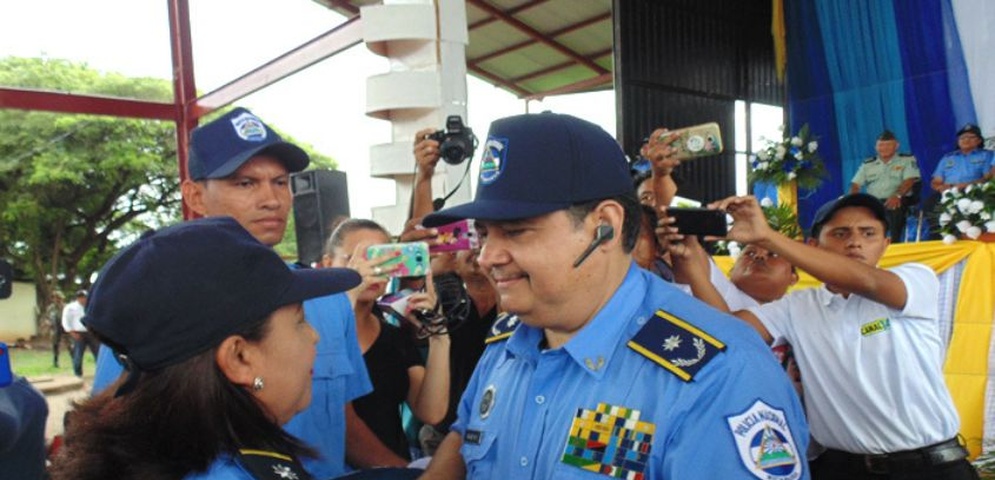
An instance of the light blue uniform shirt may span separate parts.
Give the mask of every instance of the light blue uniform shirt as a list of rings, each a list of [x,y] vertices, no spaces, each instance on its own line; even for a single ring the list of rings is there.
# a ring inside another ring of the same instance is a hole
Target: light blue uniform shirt
[[[373,390],[358,344],[353,310],[345,293],[332,295],[303,302],[305,318],[316,330],[320,337],[316,348],[317,354],[314,367],[311,402],[307,409],[295,416],[283,429],[317,450],[322,456],[318,459],[302,459],[303,466],[316,478],[330,478],[341,475],[350,471],[345,464],[345,404]],[[94,381],[93,394],[98,393],[116,380],[124,370],[113,357],[113,351],[102,345]]]
[[[965,155],[959,150],[947,154],[940,159],[931,178],[940,178],[944,183],[953,184],[974,181],[981,178],[995,166],[995,159],[992,151],[979,148]]]
[[[190,474],[185,476],[182,480],[257,480],[254,476],[237,461],[231,456],[226,454],[219,457],[211,464],[205,472]]]
[[[809,478],[805,455],[809,435],[800,402],[787,377],[757,333],[741,321],[713,309],[634,265],[618,290],[601,311],[562,348],[540,351],[543,330],[522,324],[507,340],[491,344],[484,354],[460,402],[458,420],[453,427],[463,438],[461,453],[467,465],[468,479],[604,479],[612,477],[637,479],[762,478],[771,480]],[[647,324],[664,325],[659,343],[648,347],[663,353],[662,361],[677,371],[695,372],[688,382],[626,344]],[[654,313],[661,309],[691,325],[689,329],[678,327]],[[726,346],[723,352],[704,342],[708,336]]]

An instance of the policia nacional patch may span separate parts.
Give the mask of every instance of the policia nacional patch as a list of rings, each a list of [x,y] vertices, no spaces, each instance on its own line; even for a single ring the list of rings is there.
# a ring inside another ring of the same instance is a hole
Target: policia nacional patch
[[[726,348],[725,344],[687,322],[662,310],[658,310],[655,314],[628,343],[629,347],[660,365],[686,382],[691,381],[696,373],[713,358]]]
[[[313,480],[312,476],[307,473],[299,462],[288,456],[273,452],[260,450],[240,449],[238,458],[243,467],[255,478],[261,480]]]

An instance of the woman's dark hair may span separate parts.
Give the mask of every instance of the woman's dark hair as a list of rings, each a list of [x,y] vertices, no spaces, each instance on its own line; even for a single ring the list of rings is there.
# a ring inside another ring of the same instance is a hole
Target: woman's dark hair
[[[350,218],[339,223],[330,236],[325,244],[323,254],[327,255],[331,255],[335,248],[341,247],[344,241],[346,235],[355,231],[362,230],[372,230],[382,232],[387,238],[393,238],[385,227],[372,220],[357,218]]]
[[[623,251],[627,253],[631,252],[635,245],[638,238],[642,213],[640,209],[641,205],[633,195],[629,194],[622,194],[608,198],[588,201],[571,205],[568,209],[568,213],[574,221],[575,225],[580,225],[586,216],[605,200],[612,200],[618,202],[623,208],[624,215],[622,229],[622,241]]]
[[[77,404],[69,415],[64,447],[50,469],[52,479],[111,479],[116,478],[175,479],[204,470],[221,454],[234,454],[245,448],[268,450],[299,458],[316,456],[314,451],[284,431],[245,388],[231,383],[215,363],[216,347],[178,364],[142,374],[133,391],[114,398],[118,386],[126,375],[94,397]],[[268,317],[239,334],[251,343],[260,341],[270,332]]]

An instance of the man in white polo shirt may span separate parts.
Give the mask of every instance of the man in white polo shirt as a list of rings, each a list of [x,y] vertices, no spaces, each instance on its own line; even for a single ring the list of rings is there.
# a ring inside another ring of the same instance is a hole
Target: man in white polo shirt
[[[777,254],[825,283],[823,287],[792,292],[780,300],[734,313],[754,326],[768,343],[783,338],[793,345],[805,383],[804,398],[813,438],[829,449],[812,463],[812,479],[976,479],[977,473],[966,459],[966,450],[958,443],[959,418],[942,376],[942,342],[938,327],[938,281],[933,271],[924,265],[909,263],[887,270],[876,267],[888,245],[886,212],[879,200],[867,194],[851,194],[825,204],[815,215],[809,244],[801,244],[771,229],[754,197],[731,197],[712,206],[729,212],[736,221],[727,238],[743,243],[755,244]]]

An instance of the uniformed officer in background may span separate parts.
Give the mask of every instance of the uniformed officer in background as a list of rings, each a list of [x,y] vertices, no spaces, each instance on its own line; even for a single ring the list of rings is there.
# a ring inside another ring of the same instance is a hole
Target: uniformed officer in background
[[[638,233],[640,212],[623,153],[613,138],[596,125],[570,116],[544,113],[503,118],[492,123],[481,164],[479,186],[474,201],[429,215],[424,222],[429,227],[465,218],[475,218],[482,248],[478,261],[494,282],[507,315],[496,322],[486,350],[460,402],[457,421],[437,451],[423,478],[526,479],[644,478],[649,479],[724,478],[809,479],[805,456],[809,436],[801,405],[789,381],[757,334],[635,265],[629,254]]]
[[[906,223],[907,205],[906,195],[911,193],[916,183],[921,177],[916,158],[910,154],[897,152],[900,145],[893,133],[886,129],[878,136],[875,147],[877,155],[866,159],[857,171],[851,182],[850,193],[858,193],[865,187],[867,193],[879,199],[885,206],[889,227],[889,237],[893,243],[902,241]]]

